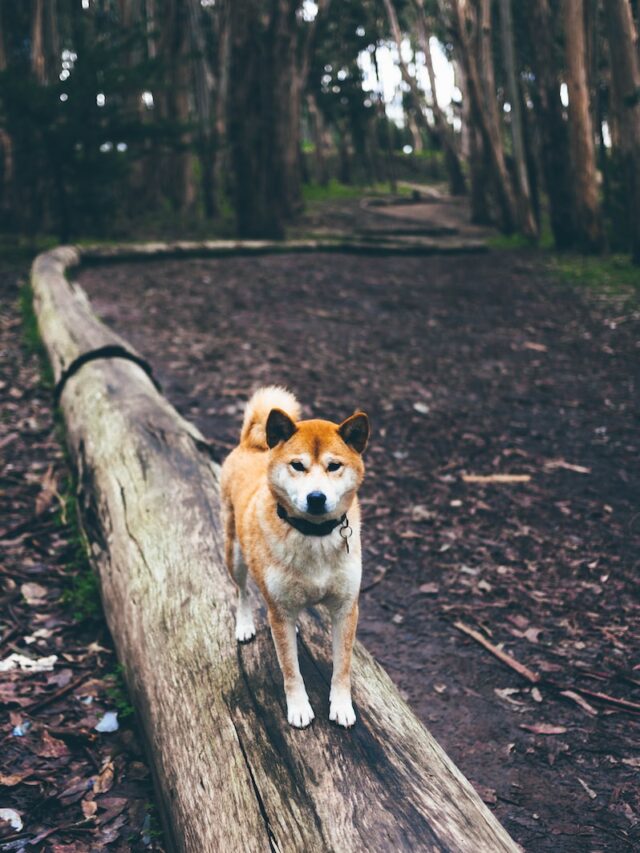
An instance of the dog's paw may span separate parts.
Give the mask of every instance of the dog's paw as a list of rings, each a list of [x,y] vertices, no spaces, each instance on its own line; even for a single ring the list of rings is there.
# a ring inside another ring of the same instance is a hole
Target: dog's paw
[[[236,625],[236,633],[235,631],[236,640],[240,643],[247,643],[254,639],[256,632],[255,626],[253,620],[239,620]]]
[[[289,724],[297,728],[305,728],[311,724],[315,715],[307,697],[303,696],[292,699],[287,699],[287,704],[288,720]]]
[[[356,715],[349,695],[344,697],[338,697],[330,700],[330,710],[329,719],[339,725],[346,728],[352,727],[356,721]]]

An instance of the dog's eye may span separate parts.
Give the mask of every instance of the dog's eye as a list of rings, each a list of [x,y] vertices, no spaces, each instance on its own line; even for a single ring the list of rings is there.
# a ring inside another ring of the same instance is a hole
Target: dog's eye
[[[292,461],[290,464],[293,469],[300,472],[304,472],[305,468],[302,462],[298,461]]]
[[[342,463],[340,462],[330,462],[327,467],[328,472],[334,472],[338,470],[342,467]]]

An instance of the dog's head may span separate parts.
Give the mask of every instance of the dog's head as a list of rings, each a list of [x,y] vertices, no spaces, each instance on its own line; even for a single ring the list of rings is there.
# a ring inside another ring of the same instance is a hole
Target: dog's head
[[[273,409],[269,414],[266,426],[267,443],[271,451],[268,473],[269,485],[278,502],[291,514],[315,521],[338,518],[348,510],[364,475],[363,453],[368,441],[370,429],[367,415],[359,411],[340,424],[318,419],[294,422],[283,410]]]

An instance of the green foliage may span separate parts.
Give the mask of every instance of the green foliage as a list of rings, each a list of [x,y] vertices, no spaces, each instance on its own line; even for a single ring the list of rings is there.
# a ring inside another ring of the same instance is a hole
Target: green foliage
[[[124,670],[121,664],[118,664],[113,673],[106,677],[110,684],[106,692],[117,711],[120,721],[132,716],[135,710],[130,700],[123,674]]]
[[[58,523],[65,528],[69,542],[66,570],[66,587],[62,596],[63,601],[69,607],[76,621],[90,621],[102,618],[102,609],[98,577],[89,563],[87,543],[79,524],[77,502],[72,481],[68,478],[61,492]]]
[[[306,203],[326,202],[335,200],[359,198],[373,194],[384,194],[389,192],[389,184],[378,183],[365,186],[360,186],[340,183],[337,179],[332,179],[324,186],[312,182],[303,186],[303,198]],[[402,194],[409,194],[409,189],[400,187],[398,191]]]
[[[550,267],[562,280],[596,291],[608,296],[623,296],[633,301],[640,297],[640,274],[638,268],[627,257],[620,255],[598,256],[587,256],[575,254],[555,254],[551,260]]]
[[[537,241],[531,239],[519,233],[515,233],[510,235],[500,234],[492,235],[487,241],[490,248],[497,250],[516,251],[536,247],[542,250],[549,251],[554,248],[554,241],[549,219],[546,213],[542,217],[540,235]]]
[[[152,140],[155,144],[178,138],[181,129],[140,112],[139,92],[158,78],[158,63],[142,58],[133,64],[130,57],[142,54],[143,33],[122,28],[115,13],[98,9],[93,13],[74,12],[62,33],[61,57],[50,59],[49,81],[43,85],[33,77],[24,46],[29,38],[29,22],[13,9],[10,24],[15,43],[9,45],[9,64],[0,74],[0,123],[10,136],[14,152],[15,192],[10,219],[1,224],[6,228],[32,234],[54,230],[63,242],[78,234],[108,233],[126,212],[127,189],[132,166]]]

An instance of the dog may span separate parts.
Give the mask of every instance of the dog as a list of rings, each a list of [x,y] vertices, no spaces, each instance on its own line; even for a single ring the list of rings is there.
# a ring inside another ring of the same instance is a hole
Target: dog
[[[327,606],[332,619],[333,669],[330,693],[330,720],[346,728],[353,726],[356,719],[351,697],[351,659],[358,618],[358,600],[361,576],[360,514],[357,493],[364,476],[363,454],[371,431],[366,413],[358,411],[339,424],[320,419],[302,420],[299,403],[290,392],[278,386],[259,388],[247,403],[239,443],[224,461],[221,473],[222,520],[226,564],[237,587],[236,640],[242,644],[253,639],[256,631],[247,586],[247,571],[252,576],[266,602],[270,627],[284,681],[288,723],[301,729],[313,723],[314,715],[299,668],[295,622],[301,609],[321,603]]]

